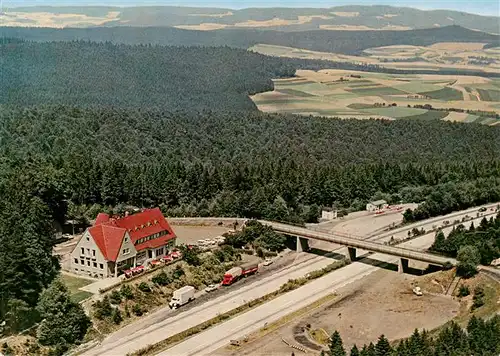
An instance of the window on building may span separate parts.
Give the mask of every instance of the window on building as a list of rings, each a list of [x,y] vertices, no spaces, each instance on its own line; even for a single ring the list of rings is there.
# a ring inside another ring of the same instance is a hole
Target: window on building
[[[83,266],[84,264],[84,260],[80,260],[80,262]]]
[[[74,260],[75,265],[76,264],[78,264],[78,260],[76,257]]]
[[[164,253],[164,248],[159,248],[158,250],[157,248],[156,255],[158,256],[162,256]]]
[[[129,248],[125,248],[124,250],[123,248],[123,252],[124,256],[125,254],[129,254],[130,253],[130,249]]]
[[[89,235],[87,235],[86,238],[87,241],[91,240],[89,239]]]
[[[76,271],[74,272],[78,272],[78,269],[77,268],[73,269]]]
[[[129,242],[128,241],[128,237],[125,237],[125,243]]]
[[[92,250],[92,256],[94,256],[95,258],[96,254],[96,250]]]
[[[99,274],[100,278],[103,278],[104,277],[103,274]]]
[[[85,250],[82,246],[81,251],[81,255],[84,255],[85,254]]]
[[[90,266],[90,261],[87,261],[87,265]]]
[[[87,248],[87,255],[90,256],[90,248]]]
[[[97,264],[95,261],[93,264],[94,269],[95,268],[97,268]]]
[[[102,263],[100,263],[99,267],[100,265],[100,269],[104,269],[102,268],[104,267]]]

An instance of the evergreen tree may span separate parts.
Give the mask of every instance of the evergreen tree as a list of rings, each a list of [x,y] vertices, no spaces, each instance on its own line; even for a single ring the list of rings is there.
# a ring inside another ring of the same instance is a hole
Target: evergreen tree
[[[436,233],[435,238],[435,240],[433,245],[432,248],[436,250],[442,250],[444,247],[446,240],[445,236],[442,230],[440,230]]]
[[[332,356],[346,356],[346,354],[341,337],[338,331],[336,331],[332,334],[329,349],[329,355]]]
[[[71,301],[66,287],[59,279],[55,279],[51,284],[41,295],[37,308],[43,320],[38,327],[37,332],[37,336],[40,343],[44,345],[72,344],[83,339],[83,338],[91,324],[90,320],[85,314],[82,307],[78,304]]]
[[[360,356],[360,352],[355,344],[351,349],[350,354],[350,356]]]
[[[376,345],[375,346],[376,356],[383,356],[390,355],[392,351],[393,351],[387,338],[386,339],[384,335],[381,335]]]

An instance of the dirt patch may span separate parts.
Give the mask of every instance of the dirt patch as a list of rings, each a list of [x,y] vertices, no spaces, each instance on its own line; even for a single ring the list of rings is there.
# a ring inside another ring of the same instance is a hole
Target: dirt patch
[[[380,334],[385,334],[391,341],[410,335],[415,328],[433,329],[453,318],[458,313],[459,303],[451,298],[439,295],[425,294],[421,297],[415,296],[411,291],[412,283],[418,282],[419,278],[408,275],[401,275],[397,273],[380,269],[368,277],[353,283],[338,291],[342,298],[326,305],[305,317],[296,321],[291,325],[281,329],[254,342],[248,347],[242,348],[236,353],[221,349],[215,354],[220,355],[251,355],[290,354],[293,350],[282,342],[281,337],[293,344],[305,347],[312,341],[301,330],[310,323],[312,330],[324,329],[329,335],[336,329],[341,333],[346,348],[350,348],[355,342],[358,346],[371,341],[376,341]],[[315,345],[314,350],[319,350]]]
[[[255,20],[248,20],[244,22],[235,23],[233,27],[274,27],[281,26],[300,25],[304,24],[309,23],[315,18],[322,19],[330,19],[332,18],[327,16],[321,15],[314,15],[310,16],[298,16],[296,20],[289,20],[278,18],[274,18],[270,20],[261,21]]]
[[[358,31],[367,31],[390,30],[397,30],[404,31],[413,29],[411,27],[403,26],[391,25],[387,25],[381,28],[375,28],[369,27],[362,25],[320,25],[320,28],[326,30],[335,30]]]
[[[466,113],[454,112],[450,112],[448,116],[446,116],[443,120],[447,121],[458,122],[462,122],[470,115]]]
[[[428,46],[428,48],[430,48],[440,50],[450,50],[454,51],[461,50],[465,51],[470,50],[474,51],[475,50],[481,50],[486,45],[483,43],[471,43],[451,42],[441,42]]]
[[[178,238],[178,244],[195,244],[198,240],[203,239],[212,239],[215,237],[219,236],[228,231],[228,228],[224,227],[214,226],[173,226],[173,229]]]
[[[330,12],[333,14],[340,17],[357,17],[359,16],[359,12]]]

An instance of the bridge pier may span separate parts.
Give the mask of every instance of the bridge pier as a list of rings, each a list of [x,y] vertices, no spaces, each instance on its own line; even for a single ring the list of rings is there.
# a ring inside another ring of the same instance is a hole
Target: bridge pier
[[[352,262],[356,261],[357,258],[356,253],[356,248],[350,247],[348,247],[348,252],[350,261]]]
[[[297,237],[296,240],[296,251],[297,253],[307,251],[309,250],[309,245],[308,240],[307,238]]]
[[[409,260],[406,258],[400,258],[399,264],[398,267],[398,272],[401,273],[405,273],[408,271],[409,265]]]

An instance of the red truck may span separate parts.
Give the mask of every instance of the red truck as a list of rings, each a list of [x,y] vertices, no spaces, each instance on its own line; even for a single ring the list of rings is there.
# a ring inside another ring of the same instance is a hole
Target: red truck
[[[223,279],[222,284],[227,286],[232,284],[241,278],[250,275],[254,274],[258,272],[258,263],[247,263],[240,266],[232,268],[225,273]]]

